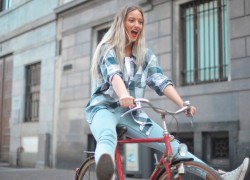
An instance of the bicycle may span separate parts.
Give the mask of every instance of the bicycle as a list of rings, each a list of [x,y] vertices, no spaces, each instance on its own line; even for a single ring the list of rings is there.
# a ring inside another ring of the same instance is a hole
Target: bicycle
[[[209,179],[214,180],[221,179],[219,175],[216,171],[202,163],[196,162],[191,158],[184,158],[187,152],[187,147],[185,144],[181,143],[176,154],[173,154],[172,149],[170,143],[174,138],[169,132],[167,128],[166,115],[170,115],[174,117],[176,115],[188,111],[190,104],[189,102],[185,102],[185,106],[182,108],[174,112],[162,109],[155,106],[148,100],[143,98],[138,98],[140,99],[135,99],[135,107],[129,110],[120,116],[123,116],[129,113],[138,109],[149,107],[161,115],[163,131],[163,136],[159,138],[134,138],[130,139],[122,138],[125,133],[126,133],[127,127],[123,126],[117,126],[118,141],[115,153],[116,173],[115,172],[116,179],[123,180],[125,179],[124,176],[121,157],[119,146],[120,144],[135,143],[145,143],[160,142],[165,144],[166,148],[159,161],[155,156],[156,159],[155,168],[150,177],[151,180],[179,179],[190,179],[192,180],[196,178],[203,179]],[[94,154],[81,165],[81,167],[76,169],[75,180],[85,180],[89,179],[93,180],[96,179],[95,169],[96,163],[95,165]],[[174,158],[178,155],[183,158]],[[148,106],[142,106],[142,104],[146,104]]]

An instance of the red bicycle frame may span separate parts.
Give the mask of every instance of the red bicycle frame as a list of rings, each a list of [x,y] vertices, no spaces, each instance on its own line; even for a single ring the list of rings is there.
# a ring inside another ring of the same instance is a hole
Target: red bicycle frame
[[[121,158],[121,156],[119,148],[119,144],[138,143],[152,143],[157,142],[164,143],[166,147],[166,151],[163,154],[159,162],[159,165],[164,165],[164,167],[165,167],[168,179],[170,179],[171,174],[170,171],[170,166],[169,161],[164,158],[169,156],[172,155],[172,149],[170,143],[172,139],[172,138],[168,133],[164,133],[163,137],[159,138],[142,138],[128,139],[124,139],[118,140],[118,143],[116,148],[115,155],[116,162],[118,175],[119,176],[119,180],[124,180],[124,176]],[[156,177],[160,171],[162,169],[160,168],[156,168],[151,175],[150,179],[152,180],[156,179]]]
[[[163,154],[160,160],[158,165],[155,169],[151,175],[150,180],[155,180],[160,171],[161,171],[162,167],[165,167],[167,178],[168,179],[172,178],[171,177],[171,173],[170,164],[172,160],[173,157],[172,150],[170,143],[173,139],[173,136],[170,135],[167,128],[166,119],[165,119],[167,114],[174,115],[183,112],[189,108],[189,102],[185,102],[185,107],[184,107],[179,110],[175,112],[166,111],[162,109],[154,107],[150,102],[149,100],[145,99],[141,98],[143,99],[135,99],[136,108],[132,109],[131,109],[122,115],[123,116],[128,113],[133,111],[134,110],[142,107],[140,102],[148,104],[153,110],[161,114],[161,117],[163,125],[163,136],[160,138],[141,138],[123,139],[119,139],[117,145],[115,153],[115,157],[116,161],[119,180],[124,180],[123,170],[119,148],[119,144],[134,143],[156,143],[156,142],[165,144],[166,149]],[[177,179],[181,179],[180,177]]]

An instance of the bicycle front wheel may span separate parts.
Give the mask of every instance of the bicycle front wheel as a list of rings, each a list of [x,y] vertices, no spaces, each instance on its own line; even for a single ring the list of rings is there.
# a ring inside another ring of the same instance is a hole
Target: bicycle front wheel
[[[95,168],[96,170],[96,164],[94,158],[94,156],[92,156],[86,160],[79,169],[76,170],[76,172],[75,179],[78,180],[94,180],[98,179],[96,177]]]
[[[184,174],[180,175],[179,174],[180,179],[185,180],[220,180],[221,178],[217,172],[211,168],[201,163],[193,161],[188,161],[186,162],[182,162],[184,166],[185,172]],[[172,178],[170,179],[177,179],[177,169],[180,167],[181,163],[179,163],[173,166],[172,165],[173,169],[171,175]],[[159,174],[158,178],[156,179],[163,180],[167,180],[167,176],[166,174],[165,167]]]

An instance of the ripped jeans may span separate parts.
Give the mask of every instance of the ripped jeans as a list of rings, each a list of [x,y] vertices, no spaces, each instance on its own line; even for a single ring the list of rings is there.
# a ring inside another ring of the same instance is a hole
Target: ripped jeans
[[[126,136],[133,138],[157,138],[162,137],[163,130],[158,124],[153,121],[153,127],[151,133],[147,135],[140,131],[139,126],[133,119],[129,114],[122,118],[120,116],[125,110],[121,108],[109,109],[103,108],[96,111],[91,115],[91,119],[88,119],[89,125],[92,133],[97,142],[95,153],[95,160],[97,163],[102,154],[106,153],[111,155],[114,161],[115,150],[117,142],[117,138],[116,127],[118,124],[127,126],[128,130]],[[160,151],[163,152],[165,151],[165,145],[162,143],[145,143],[147,146]],[[174,154],[178,151],[179,141],[174,139],[171,143],[172,150]],[[193,158],[195,162],[205,163],[189,152],[186,156],[188,158]]]

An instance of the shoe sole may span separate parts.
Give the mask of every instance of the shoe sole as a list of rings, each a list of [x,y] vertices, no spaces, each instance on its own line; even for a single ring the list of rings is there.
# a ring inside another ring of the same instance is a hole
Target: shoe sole
[[[100,158],[96,168],[97,179],[100,180],[111,180],[113,176],[114,172],[114,164],[112,159],[110,155],[108,154],[103,154]]]
[[[243,167],[242,172],[239,178],[239,179],[243,179],[242,180],[247,178],[249,178],[245,176],[248,174],[249,170],[249,158],[245,158],[243,162]]]

